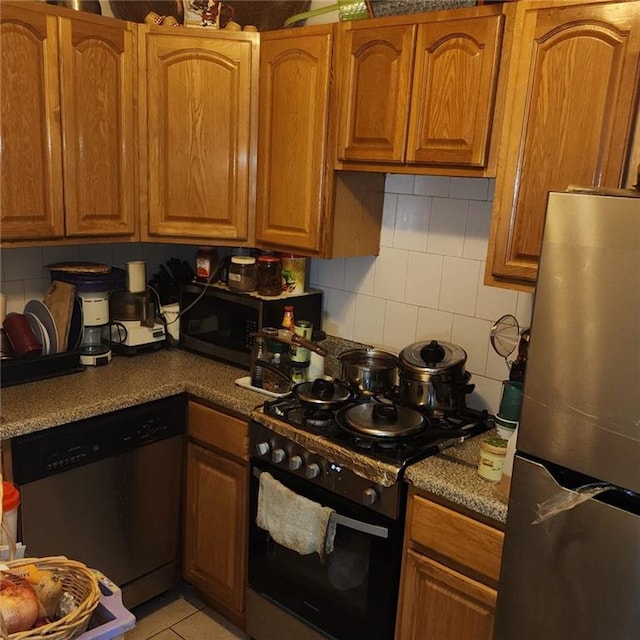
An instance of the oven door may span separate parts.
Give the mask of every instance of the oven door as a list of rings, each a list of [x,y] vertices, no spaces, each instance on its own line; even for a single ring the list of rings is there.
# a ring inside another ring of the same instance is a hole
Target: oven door
[[[261,460],[252,460],[250,510],[249,584],[256,591],[300,618],[313,627],[337,640],[351,640],[359,637],[371,640],[387,640],[393,638],[402,548],[402,520],[395,521],[367,509]],[[322,560],[315,554],[303,556],[275,543],[266,531],[256,525],[260,471],[268,471],[275,478],[294,492],[335,510],[338,515],[334,551]]]

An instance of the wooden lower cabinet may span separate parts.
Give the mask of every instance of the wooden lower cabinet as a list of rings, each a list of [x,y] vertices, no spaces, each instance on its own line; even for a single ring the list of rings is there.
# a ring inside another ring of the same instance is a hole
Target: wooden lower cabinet
[[[500,530],[434,502],[418,494],[412,488],[408,504],[406,533],[396,634],[396,640],[492,640],[502,545],[504,534]]]
[[[247,423],[201,404],[190,402],[188,415],[187,476],[186,480],[183,577],[199,590],[204,600],[240,628],[245,628],[246,557],[248,522],[248,466]],[[247,453],[238,455],[242,451]]]

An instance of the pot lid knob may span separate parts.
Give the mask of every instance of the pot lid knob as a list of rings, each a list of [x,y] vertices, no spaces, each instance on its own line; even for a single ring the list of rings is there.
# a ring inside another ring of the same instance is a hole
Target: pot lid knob
[[[442,361],[445,357],[445,351],[443,347],[438,344],[437,340],[432,340],[429,344],[424,346],[420,351],[421,358],[428,364],[436,364]]]
[[[381,404],[375,404],[372,410],[372,422],[390,424],[398,421],[398,410],[395,405]]]
[[[311,392],[314,397],[324,400],[333,397],[335,390],[335,386],[333,382],[323,378],[316,378],[313,382],[311,386]]]

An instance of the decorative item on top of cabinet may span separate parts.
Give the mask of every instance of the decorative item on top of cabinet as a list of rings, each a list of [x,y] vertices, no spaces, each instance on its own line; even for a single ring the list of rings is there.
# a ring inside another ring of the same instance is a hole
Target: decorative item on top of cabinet
[[[508,71],[503,137],[499,160],[489,249],[485,277],[485,283],[530,291],[535,284],[548,191],[563,191],[570,185],[613,187],[623,186],[628,169],[640,87],[640,1],[620,2],[556,0],[520,1],[515,3],[514,50]]]
[[[328,157],[328,140],[333,137],[331,68],[334,25],[318,25],[261,34],[259,154],[258,167],[258,205],[255,237],[259,246],[311,256],[327,258],[378,254],[384,192],[384,175],[334,171]]]
[[[187,479],[186,486],[184,532],[184,563],[183,572],[185,579],[196,587],[207,602],[240,628],[245,629],[245,611],[246,559],[248,539],[248,423],[198,402],[190,401],[188,407]]]
[[[189,243],[215,240],[217,245],[253,246],[257,125],[257,105],[259,33],[218,31],[214,29],[171,29],[160,26],[139,25],[140,91],[140,172],[142,235],[145,240]]]
[[[406,17],[344,23],[337,28],[338,42],[339,129],[337,155],[339,167],[350,167],[354,163],[367,163],[368,170],[446,173],[454,175],[489,175],[494,171],[495,153],[490,154],[497,93],[504,18],[502,5],[450,11],[438,11]],[[497,147],[495,136],[492,147]]]
[[[411,487],[408,504],[405,546],[396,632],[396,637],[403,640],[492,640],[496,599],[504,533],[499,530],[434,502],[418,494],[415,489]]]
[[[1,49],[2,101],[1,134],[1,199],[2,242],[37,243],[45,244],[70,238],[79,241],[94,239],[101,241],[134,239],[137,232],[135,213],[133,80],[135,69],[135,32],[133,26],[125,22],[38,3],[3,3],[0,21],[3,44]]]

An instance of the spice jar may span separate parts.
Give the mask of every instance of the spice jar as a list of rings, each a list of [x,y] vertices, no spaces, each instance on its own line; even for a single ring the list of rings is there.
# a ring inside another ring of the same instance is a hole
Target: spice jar
[[[491,436],[482,442],[480,450],[480,456],[478,466],[478,474],[485,479],[493,482],[497,482],[501,479],[508,441],[496,436]]]
[[[210,247],[199,247],[196,254],[196,281],[203,283],[207,283],[211,280],[213,273],[217,266],[218,262],[218,255],[216,250]]]
[[[257,270],[258,268],[257,279],[257,291],[259,295],[268,296],[279,296],[281,293],[281,260],[279,256],[265,255],[261,255],[258,259]]]
[[[240,292],[256,291],[257,283],[257,270],[255,258],[250,256],[233,256],[229,266],[227,280],[227,285],[229,289]]]

